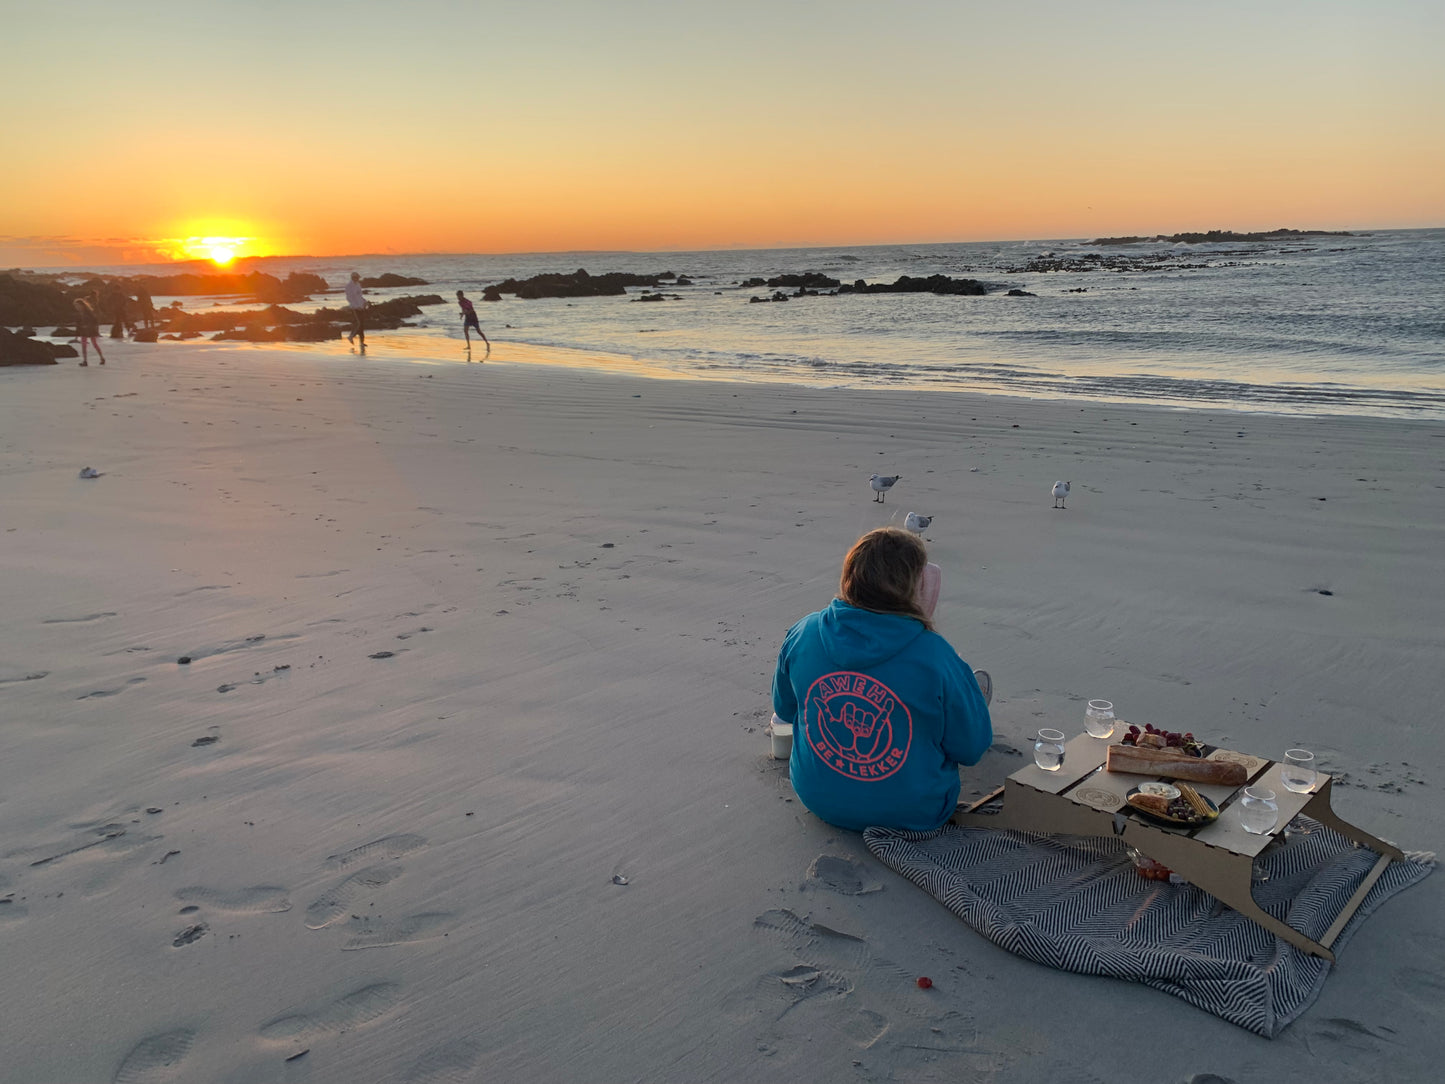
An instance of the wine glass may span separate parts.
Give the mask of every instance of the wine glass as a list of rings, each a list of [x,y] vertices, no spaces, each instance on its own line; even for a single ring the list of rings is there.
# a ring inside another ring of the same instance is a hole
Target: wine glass
[[[1295,793],[1309,793],[1315,786],[1317,775],[1314,765],[1315,757],[1312,752],[1302,749],[1288,749],[1281,767],[1281,778],[1286,788]]]
[[[1088,701],[1086,710],[1085,727],[1090,736],[1099,739],[1106,739],[1112,736],[1115,726],[1115,718],[1112,701],[1096,699]]]
[[[1272,831],[1278,821],[1278,807],[1275,793],[1271,790],[1257,786],[1245,788],[1240,803],[1240,826],[1247,832],[1254,834],[1266,834]]]
[[[1037,767],[1047,771],[1058,771],[1063,764],[1065,755],[1064,744],[1065,736],[1062,732],[1051,729],[1040,729],[1036,738],[1034,756]]]

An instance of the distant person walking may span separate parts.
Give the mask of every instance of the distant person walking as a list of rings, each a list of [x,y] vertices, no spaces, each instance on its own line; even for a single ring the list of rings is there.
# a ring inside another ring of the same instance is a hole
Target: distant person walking
[[[349,342],[356,342],[359,336],[361,347],[365,347],[364,311],[369,305],[363,294],[359,273],[352,271],[350,279],[345,288],[346,298],[351,311],[352,321],[352,328],[348,338]]]
[[[89,301],[83,297],[74,299],[73,305],[76,311],[76,330],[82,346],[82,357],[81,366],[88,366],[88,346],[93,344],[101,365],[106,363],[99,343],[99,319],[95,309]]]
[[[464,292],[459,289],[456,294],[460,306],[463,323],[463,328],[468,350],[470,350],[470,330],[475,329],[487,348],[485,357],[490,355],[490,343],[480,327],[477,314],[472,301],[464,296]]]

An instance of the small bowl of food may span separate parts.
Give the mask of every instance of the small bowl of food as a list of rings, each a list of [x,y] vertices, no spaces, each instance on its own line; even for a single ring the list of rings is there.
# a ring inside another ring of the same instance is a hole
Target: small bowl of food
[[[1138,793],[1162,798],[1169,802],[1179,797],[1181,793],[1177,787],[1169,783],[1158,781],[1152,781],[1139,784],[1137,788]]]

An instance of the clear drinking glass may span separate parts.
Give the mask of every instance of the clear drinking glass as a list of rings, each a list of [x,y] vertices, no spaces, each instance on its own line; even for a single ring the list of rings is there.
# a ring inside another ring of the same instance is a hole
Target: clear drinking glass
[[[1097,699],[1088,701],[1086,711],[1085,722],[1086,730],[1090,736],[1099,739],[1106,739],[1112,736],[1115,726],[1115,718],[1112,702]]]
[[[1034,756],[1037,766],[1046,771],[1057,771],[1063,765],[1065,754],[1064,747],[1065,735],[1060,731],[1049,729],[1041,729],[1036,739]]]
[[[1255,834],[1267,834],[1275,827],[1278,817],[1278,809],[1275,792],[1261,787],[1245,787],[1240,803],[1240,822],[1245,831]]]
[[[1281,779],[1288,790],[1298,793],[1309,793],[1314,787],[1317,779],[1314,754],[1304,749],[1288,749],[1281,767]]]

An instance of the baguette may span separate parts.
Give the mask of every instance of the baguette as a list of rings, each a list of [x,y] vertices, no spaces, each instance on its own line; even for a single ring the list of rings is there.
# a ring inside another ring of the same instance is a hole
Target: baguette
[[[1144,775],[1209,784],[1240,786],[1248,780],[1248,773],[1243,765],[1232,762],[1206,760],[1187,756],[1174,751],[1113,745],[1107,749],[1106,771]]]

